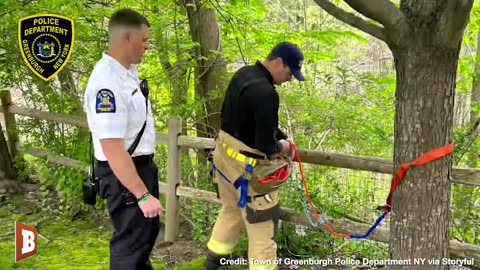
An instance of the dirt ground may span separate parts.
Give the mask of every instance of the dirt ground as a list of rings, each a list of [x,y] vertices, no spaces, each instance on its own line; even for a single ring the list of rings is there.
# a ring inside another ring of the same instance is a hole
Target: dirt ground
[[[177,264],[192,261],[201,257],[205,256],[206,252],[206,246],[203,244],[195,241],[182,240],[171,243],[173,242],[158,241],[152,253],[152,259],[159,259],[164,262],[164,264],[170,268]]]
[[[179,240],[174,242],[164,241],[165,228],[165,224],[161,223],[160,233],[151,255],[152,259],[157,259],[161,261],[168,267],[172,269],[176,265],[180,263],[189,262],[199,258],[203,258],[206,254],[207,250],[206,245],[197,241],[193,241],[185,238],[184,236],[189,234],[187,226],[181,226],[179,233]]]

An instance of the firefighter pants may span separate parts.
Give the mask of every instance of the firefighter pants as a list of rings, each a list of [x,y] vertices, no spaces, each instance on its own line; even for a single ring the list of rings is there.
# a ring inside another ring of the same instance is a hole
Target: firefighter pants
[[[219,255],[226,255],[231,253],[240,238],[241,234],[246,231],[248,238],[248,260],[250,269],[276,269],[276,254],[277,246],[275,240],[276,233],[280,211],[279,200],[279,191],[278,189],[267,194],[255,194],[251,188],[248,189],[248,201],[244,209],[237,206],[240,191],[234,187],[234,182],[245,172],[245,164],[234,160],[225,154],[225,153],[219,146],[217,141],[217,146],[214,156],[214,164],[216,168],[214,171],[214,180],[218,187],[218,191],[222,206],[218,216],[210,239],[208,243],[208,249],[212,252]],[[222,140],[222,136],[220,136],[220,142],[226,142],[236,148],[245,149],[245,146],[237,142],[229,140]]]

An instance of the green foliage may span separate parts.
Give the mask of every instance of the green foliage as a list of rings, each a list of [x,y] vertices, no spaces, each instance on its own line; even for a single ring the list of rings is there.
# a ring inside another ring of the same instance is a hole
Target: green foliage
[[[452,200],[451,233],[453,238],[472,244],[480,244],[480,226],[478,222],[480,216],[480,212],[478,206],[480,202],[480,189],[476,187],[458,184],[452,185]],[[454,165],[461,166],[478,167],[480,159],[478,155],[480,151],[480,142],[478,139],[478,132],[471,133],[472,126],[468,126],[456,128],[454,135],[455,146],[454,155]]]
[[[478,52],[476,52],[479,31],[480,31],[480,6],[479,2],[475,1],[471,12],[471,16],[464,34],[462,42],[462,52],[460,56],[458,67],[457,86],[457,92],[469,92],[472,86],[473,80],[476,76],[475,75],[474,68]]]
[[[83,205],[82,196],[82,183],[86,173],[79,171],[81,170],[70,169],[47,162],[38,162],[35,167],[37,168],[40,181],[40,189],[44,198],[48,197],[52,191],[56,191],[58,193],[60,200],[60,209],[73,213],[77,212]]]
[[[379,243],[375,243],[364,241],[348,241],[342,249],[342,250],[347,258],[354,258],[356,259],[365,258],[373,260],[377,260],[379,258],[388,258],[388,246],[384,244]]]
[[[297,146],[302,149],[334,149],[338,151],[348,151],[353,154],[368,155],[383,157],[391,157],[393,144],[393,115],[394,105],[392,100],[394,88],[394,80],[390,77],[375,79],[367,75],[363,75],[359,78],[364,87],[361,93],[351,92],[345,89],[340,93],[332,95],[327,95],[323,92],[313,92],[309,95],[302,95],[303,89],[294,88],[282,93],[287,107],[293,109],[282,117],[289,115],[295,115],[295,119],[283,119],[283,122],[290,120],[293,133]],[[304,106],[298,107],[297,103]],[[347,75],[348,79],[354,79]]]
[[[480,140],[478,140],[480,135],[478,131],[472,133],[472,128],[471,124],[466,126],[456,128],[454,132],[454,140],[455,144],[454,155],[454,166],[460,166],[477,167],[480,161],[480,157],[477,155],[480,151]]]

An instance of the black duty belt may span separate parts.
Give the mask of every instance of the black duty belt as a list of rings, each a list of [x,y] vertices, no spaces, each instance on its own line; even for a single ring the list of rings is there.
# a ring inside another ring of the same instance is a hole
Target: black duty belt
[[[132,157],[132,159],[136,167],[144,166],[149,164],[153,161],[154,155],[155,154],[150,154],[152,155],[145,155]],[[102,161],[96,160],[96,165],[100,167],[109,167],[108,161]]]

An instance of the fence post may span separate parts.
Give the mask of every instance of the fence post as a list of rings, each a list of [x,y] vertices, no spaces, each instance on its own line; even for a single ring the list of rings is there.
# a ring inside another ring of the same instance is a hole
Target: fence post
[[[165,241],[176,241],[178,237],[179,219],[178,202],[178,198],[176,194],[176,189],[180,182],[181,166],[181,161],[180,148],[177,143],[177,139],[182,130],[182,119],[179,117],[171,117],[168,121],[168,147],[167,170],[167,182],[166,205],[165,237]]]
[[[12,103],[11,95],[9,90],[0,90],[0,98],[5,120],[5,124],[6,132],[12,160],[16,157],[19,151],[18,138],[18,132],[16,128],[16,124],[15,115],[12,113],[10,113],[10,107]]]
[[[0,170],[4,170],[6,178],[15,179],[16,177],[16,173],[13,167],[10,154],[8,148],[7,141],[4,135],[3,130],[1,123],[0,124]],[[4,176],[0,175],[0,179]]]

